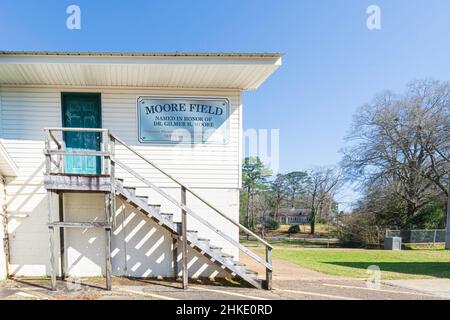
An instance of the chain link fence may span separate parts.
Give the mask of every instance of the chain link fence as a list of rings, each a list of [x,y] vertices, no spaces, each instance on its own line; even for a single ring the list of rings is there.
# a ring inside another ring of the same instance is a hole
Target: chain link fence
[[[445,243],[445,229],[428,229],[426,230],[386,230],[386,237],[401,237],[403,243],[421,244],[434,243],[432,244],[439,243]]]

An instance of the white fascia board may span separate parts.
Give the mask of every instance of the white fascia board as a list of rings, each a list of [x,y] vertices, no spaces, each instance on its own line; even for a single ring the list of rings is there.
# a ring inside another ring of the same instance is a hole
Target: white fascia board
[[[256,57],[226,56],[207,57],[201,56],[196,57],[176,56],[171,57],[169,56],[107,56],[78,56],[24,55],[0,55],[0,63],[11,64],[99,64],[139,64],[172,65],[249,65],[268,65],[281,66],[281,57],[277,56],[273,57]]]

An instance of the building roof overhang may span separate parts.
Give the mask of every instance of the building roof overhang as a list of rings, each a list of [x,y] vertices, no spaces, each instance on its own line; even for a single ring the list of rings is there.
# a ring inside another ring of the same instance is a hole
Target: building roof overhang
[[[177,52],[171,53],[79,52],[0,51],[0,85],[44,85],[144,87],[191,88],[204,88],[254,90],[260,86],[281,64],[282,54],[276,53],[183,53]]]

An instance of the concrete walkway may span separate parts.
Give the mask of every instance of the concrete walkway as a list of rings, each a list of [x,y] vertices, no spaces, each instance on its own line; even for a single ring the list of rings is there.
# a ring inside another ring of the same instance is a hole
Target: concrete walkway
[[[341,277],[329,275],[305,268],[291,262],[284,260],[273,258],[273,267],[275,271],[273,277],[274,282],[285,281],[294,281],[299,280],[303,281],[320,280],[326,280],[337,279],[341,280],[350,279],[352,278]],[[248,269],[258,272],[259,276],[263,278],[265,277],[265,270],[263,266],[262,266],[253,259],[242,252],[240,256],[240,261],[246,264]],[[263,260],[265,258],[260,254],[258,254]]]
[[[450,279],[404,280],[386,281],[376,288],[368,287],[364,279],[345,278],[327,275],[301,267],[293,263],[279,259],[274,258],[273,290],[269,291],[229,285],[223,282],[210,282],[202,280],[193,280],[188,290],[181,289],[181,281],[139,279],[113,278],[113,291],[104,291],[104,278],[84,278],[81,282],[57,281],[57,291],[50,291],[50,281],[46,279],[19,279],[7,280],[0,285],[0,299],[33,299],[37,300],[48,299],[119,300],[140,300],[144,299],[171,300],[187,299],[191,300],[274,300],[278,299],[301,300],[390,300],[394,299],[411,300],[440,299],[450,299]],[[265,270],[255,263],[252,259],[241,256],[241,261],[245,262],[251,269],[259,272],[261,278],[265,277]]]
[[[8,280],[0,289],[0,300],[15,300],[260,300],[278,300],[282,299],[295,300],[390,300],[394,299],[411,300],[440,299],[437,296],[409,289],[395,287],[391,285],[382,285],[376,289],[367,288],[365,282],[360,280],[340,280],[336,279],[281,281],[274,282],[274,289],[270,291],[249,288],[228,286],[213,284],[191,283],[186,291],[181,288],[181,282],[158,280],[138,280],[119,278],[113,278],[113,290],[109,291],[102,288],[104,279],[85,279],[78,285],[63,281],[57,280],[57,291],[50,291],[50,280]]]
[[[405,288],[416,291],[425,293],[430,294],[444,298],[450,298],[450,279],[412,279],[410,280],[394,280],[384,281],[384,283],[391,285],[395,287]]]

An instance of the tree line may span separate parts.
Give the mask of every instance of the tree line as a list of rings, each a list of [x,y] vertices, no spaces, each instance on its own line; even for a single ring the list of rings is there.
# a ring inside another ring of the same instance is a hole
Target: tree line
[[[337,170],[333,168],[317,168],[306,171],[295,171],[284,174],[277,174],[274,179],[269,180],[271,173],[264,165],[258,157],[249,157],[244,159],[243,166],[243,190],[241,193],[241,223],[254,230],[257,225],[264,228],[268,220],[277,220],[279,216],[279,212],[281,208],[307,208],[310,212],[309,216],[310,230],[311,234],[315,234],[315,226],[317,221],[323,221],[330,219],[330,215],[337,212],[337,203],[335,200],[335,196],[344,181],[341,173]]]
[[[276,175],[274,178],[258,158],[245,158],[243,165],[243,190],[241,196],[241,218],[246,226],[254,229],[267,215],[276,220],[280,208],[293,207],[306,207],[310,209],[311,234],[315,232],[315,224],[319,221],[330,218],[330,214],[337,214],[337,206],[336,195],[346,183],[354,184],[362,196],[355,204],[352,211],[339,216],[340,220],[336,222],[341,227],[342,237],[350,241],[370,242],[380,237],[380,231],[389,228],[405,229],[420,228],[443,228],[445,223],[450,162],[450,82],[423,80],[410,83],[403,95],[388,91],[376,95],[372,101],[358,109],[355,115],[342,152],[342,161],[334,168],[319,168]]]

